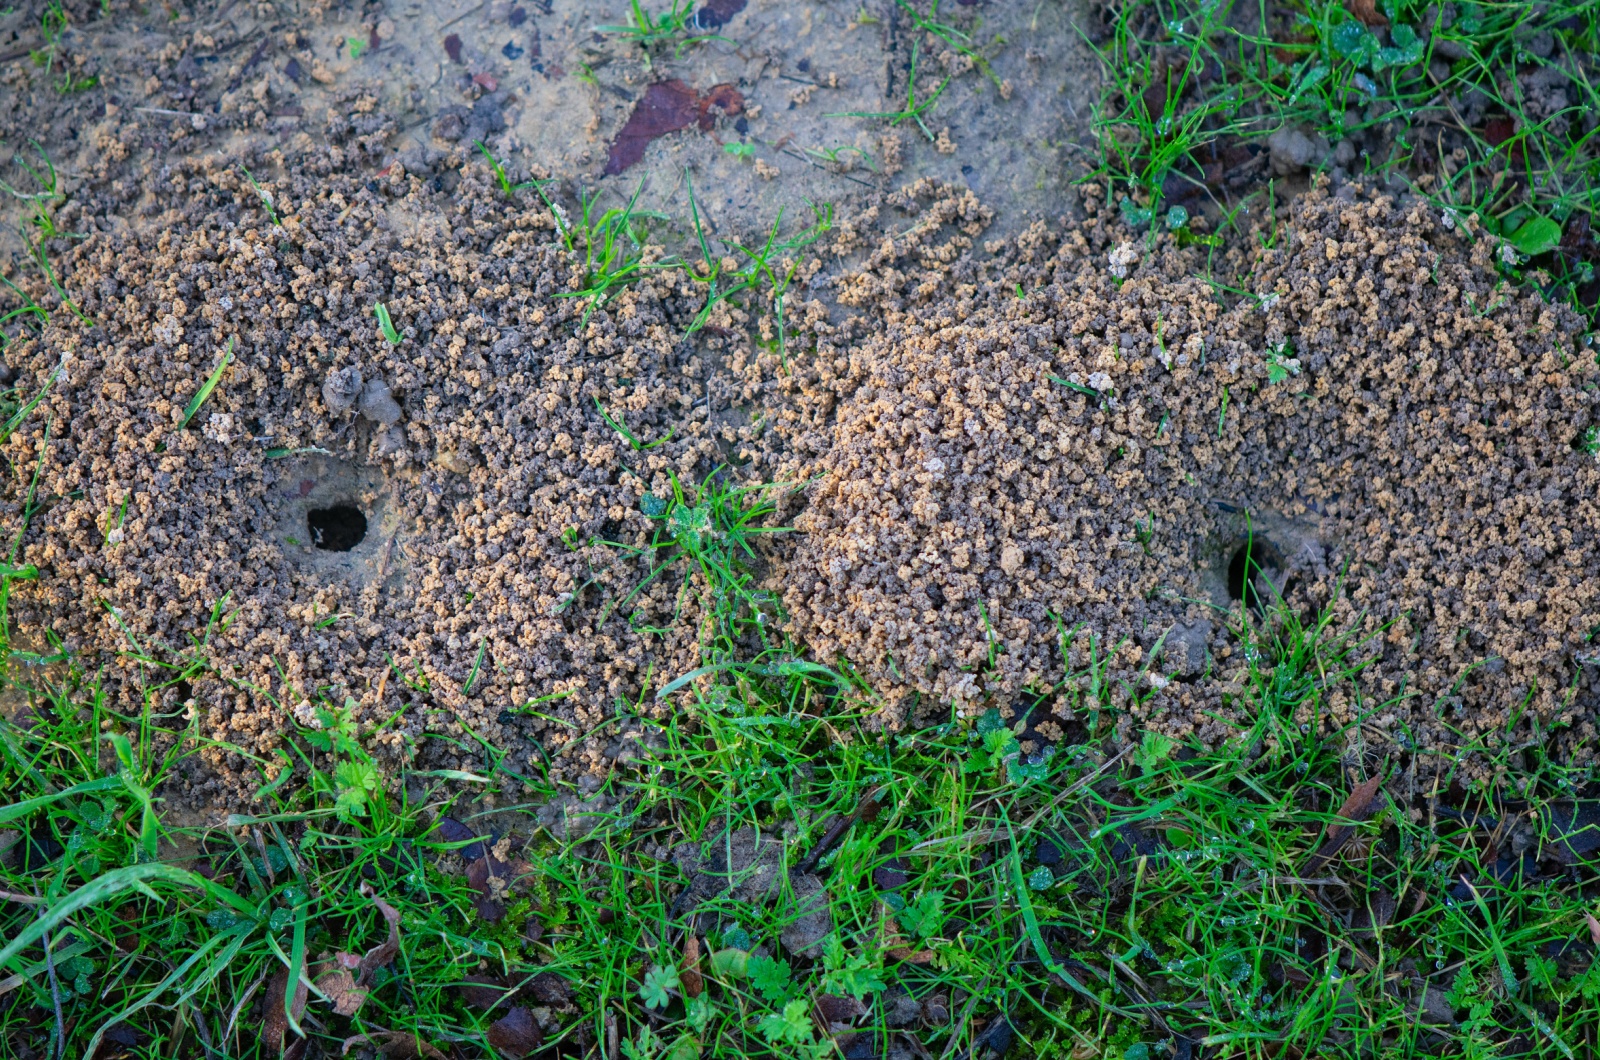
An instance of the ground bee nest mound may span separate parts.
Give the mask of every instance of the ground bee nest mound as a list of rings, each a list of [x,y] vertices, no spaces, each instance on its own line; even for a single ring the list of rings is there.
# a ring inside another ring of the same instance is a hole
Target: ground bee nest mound
[[[1370,637],[1354,657],[1371,660],[1354,688],[1332,696],[1330,725],[1362,718],[1403,746],[1458,746],[1524,708],[1572,754],[1592,739],[1597,677],[1590,636],[1600,622],[1596,457],[1584,445],[1595,416],[1597,369],[1576,317],[1497,276],[1494,240],[1473,237],[1422,203],[1370,196],[1351,186],[1317,189],[1299,200],[1269,246],[1231,254],[1253,286],[1229,307],[1200,279],[1198,255],[1113,235],[1093,216],[1050,254],[985,283],[926,288],[885,312],[884,327],[856,350],[866,377],[841,405],[788,572],[786,600],[801,638],[822,656],[846,659],[879,690],[893,720],[1034,704],[1068,674],[1100,668],[1091,694],[1046,701],[1064,723],[1098,694],[1106,708],[1131,708],[1129,689],[1156,689],[1125,721],[1214,738],[1239,711],[1246,660],[1225,627],[1281,592],[1298,609],[1334,604],[1334,627]],[[1242,562],[1247,542],[1263,571]]]
[[[12,587],[18,635],[59,637],[128,709],[145,696],[136,657],[189,660],[191,676],[152,697],[175,729],[194,716],[205,736],[265,755],[320,702],[347,703],[372,749],[392,762],[420,743],[437,766],[481,768],[480,740],[520,771],[543,759],[587,784],[629,752],[629,732],[604,726],[623,702],[662,712],[648,692],[700,664],[706,621],[681,572],[648,579],[670,553],[651,547],[660,500],[718,468],[741,483],[809,482],[806,492],[779,493],[773,518],[802,532],[761,537],[758,573],[805,650],[861,674],[890,727],[957,710],[1018,709],[1092,664],[1105,674],[1095,696],[1043,696],[1059,734],[1088,704],[1134,724],[1215,737],[1240,703],[1241,656],[1227,617],[1280,591],[1299,608],[1335,601],[1338,623],[1375,634],[1358,690],[1334,699],[1333,724],[1360,715],[1423,746],[1501,724],[1519,703],[1571,742],[1593,736],[1594,677],[1582,652],[1599,621],[1594,457],[1577,444],[1591,425],[1596,368],[1573,317],[1497,279],[1493,243],[1445,226],[1425,205],[1324,187],[1301,199],[1270,249],[1233,250],[1228,265],[1253,279],[1249,298],[1223,297],[1199,278],[1204,251],[1131,233],[1099,216],[977,248],[988,215],[969,194],[922,182],[836,229],[799,264],[805,288],[789,298],[788,350],[774,352],[770,317],[726,303],[688,338],[706,290],[678,270],[649,271],[592,316],[572,297],[583,267],[543,206],[507,202],[484,168],[464,165],[454,187],[396,164],[370,180],[337,150],[301,160],[273,189],[275,219],[234,168],[199,158],[171,167],[184,201],[142,233],[85,210],[63,281],[95,328],[58,313],[43,335],[6,351],[23,393],[48,392],[8,441],[7,523],[39,577]],[[178,783],[193,802],[231,802],[260,782],[247,761],[220,748]],[[221,382],[191,417],[192,399],[226,356]],[[386,339],[373,315],[382,301],[401,341]],[[1238,567],[1246,539],[1264,571]],[[1135,710],[1126,688],[1155,688]]]

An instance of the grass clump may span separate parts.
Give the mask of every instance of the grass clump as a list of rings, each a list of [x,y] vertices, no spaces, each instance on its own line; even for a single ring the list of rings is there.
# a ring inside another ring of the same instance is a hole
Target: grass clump
[[[1399,182],[1432,199],[1448,215],[1509,242],[1505,271],[1530,279],[1593,312],[1600,288],[1594,281],[1593,194],[1600,165],[1595,134],[1597,17],[1592,5],[1387,2],[1274,3],[1247,9],[1225,4],[1139,0],[1106,8],[1099,49],[1108,83],[1094,116],[1100,155],[1094,173],[1113,197],[1129,196],[1136,220],[1154,224],[1168,204],[1208,208],[1227,221],[1269,180],[1306,169],[1332,169]]]
[[[638,47],[648,69],[654,56],[664,45],[671,44],[673,59],[681,59],[686,51],[694,45],[714,40],[729,41],[727,37],[702,31],[720,24],[715,15],[708,19],[691,0],[672,0],[668,8],[657,15],[651,14],[639,0],[630,0],[627,24],[596,25],[595,32],[612,36]]]
[[[593,791],[518,771],[486,743],[480,772],[407,770],[381,777],[365,748],[374,735],[324,701],[287,745],[267,755],[210,745],[170,688],[212,679],[194,665],[149,667],[151,695],[139,716],[108,713],[84,674],[32,684],[28,711],[0,726],[4,971],[16,982],[0,999],[0,1040],[46,1047],[58,1027],[70,1052],[107,1035],[152,1051],[246,1055],[253,1034],[302,1032],[330,1050],[353,1038],[400,1035],[461,1056],[526,1055],[506,1042],[637,1057],[879,1055],[907,1038],[931,1054],[1106,1055],[1586,1055],[1600,1023],[1600,976],[1583,913],[1597,865],[1575,837],[1577,775],[1520,747],[1521,771],[1481,787],[1456,782],[1449,748],[1404,751],[1370,742],[1386,704],[1361,698],[1369,640],[1273,608],[1258,622],[1234,615],[1248,663],[1237,694],[1248,719],[1205,743],[1152,731],[1118,742],[1101,670],[1091,665],[1039,694],[1032,710],[892,734],[872,730],[868,697],[848,676],[775,650],[707,666],[661,686],[671,712],[621,706],[612,724],[629,750]],[[220,750],[262,769],[261,809],[216,828],[185,828],[163,818],[162,787]],[[715,483],[673,497],[656,516],[686,561],[716,573],[744,532]],[[461,789],[548,808],[494,845]],[[382,958],[357,986],[332,976],[334,950]],[[508,891],[475,886],[473,866],[501,860],[517,881]],[[1353,699],[1359,720],[1341,728],[1328,722],[1333,697]],[[316,990],[297,1003],[287,970],[303,960]],[[538,996],[547,998],[535,1030],[509,1038]],[[509,995],[489,1010],[480,989]],[[1420,762],[1441,766],[1421,787]]]

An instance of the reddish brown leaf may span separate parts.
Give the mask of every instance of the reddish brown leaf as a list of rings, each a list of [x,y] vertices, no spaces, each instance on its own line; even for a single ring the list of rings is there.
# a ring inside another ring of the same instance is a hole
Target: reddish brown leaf
[[[1369,27],[1388,25],[1388,20],[1378,9],[1376,0],[1344,0],[1344,5],[1347,11]]]
[[[347,1054],[354,1046],[364,1044],[375,1046],[389,1060],[415,1060],[420,1056],[432,1060],[448,1060],[445,1054],[429,1043],[420,1039],[410,1032],[374,1029],[364,1034],[356,1035],[344,1040],[341,1055]]]
[[[1596,946],[1600,946],[1600,921],[1591,913],[1585,910],[1585,917],[1592,939]]]
[[[640,161],[649,143],[661,136],[684,129],[699,117],[698,96],[694,89],[680,79],[650,84],[612,143],[604,172],[608,175],[618,174]]]
[[[1338,816],[1348,822],[1357,823],[1363,821],[1371,814],[1373,806],[1384,778],[1380,775],[1369,779],[1356,787],[1338,810]],[[1336,824],[1331,826],[1328,831],[1330,837],[1349,826]]]
[[[692,929],[685,938],[683,952],[683,966],[680,972],[680,980],[684,995],[688,998],[699,997],[704,989],[703,977],[699,969],[700,959],[700,944],[696,935]]]
[[[510,879],[510,866],[487,853],[468,864],[466,874],[467,882],[480,896],[473,902],[479,916],[488,922],[496,922],[503,918],[505,911],[504,905],[495,895],[503,892]]]
[[[480,72],[473,75],[472,82],[488,92],[495,92],[498,86],[497,80],[490,74],[485,72]]]
[[[460,36],[453,33],[445,38],[443,45],[448,56],[453,63],[463,64],[462,51],[462,42]]]
[[[487,1032],[487,1040],[491,1046],[515,1060],[520,1060],[542,1045],[543,1034],[527,1008],[518,1005],[505,1016],[491,1024]]]
[[[377,969],[389,963],[398,955],[400,940],[399,926],[400,916],[398,911],[378,896],[370,886],[363,881],[360,890],[363,895],[372,899],[388,926],[388,937],[385,942],[368,950],[359,961],[356,982],[366,985]]]
[[[1516,122],[1513,118],[1501,116],[1489,119],[1485,124],[1484,137],[1491,147],[1498,147],[1512,138],[1516,131]]]
[[[702,131],[710,132],[714,123],[714,117],[710,112],[713,107],[731,116],[741,114],[744,108],[744,100],[742,95],[734,85],[726,83],[721,83],[713,86],[698,102],[698,121]]]
[[[662,136],[682,130],[697,122],[703,131],[711,131],[715,120],[714,109],[730,116],[744,113],[744,99],[737,87],[728,83],[716,84],[702,96],[683,81],[676,79],[649,85],[611,146],[605,173],[612,175],[619,173],[640,161],[649,143]]]
[[[1306,872],[1310,873],[1332,860],[1354,833],[1354,824],[1365,820],[1371,813],[1378,800],[1383,778],[1381,774],[1370,778],[1357,786],[1341,806],[1337,816],[1347,823],[1335,823],[1328,826],[1325,843],[1308,862]]]

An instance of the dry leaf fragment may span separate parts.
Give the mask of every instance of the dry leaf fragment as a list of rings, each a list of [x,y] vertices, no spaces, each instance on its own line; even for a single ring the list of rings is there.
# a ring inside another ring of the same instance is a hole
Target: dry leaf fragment
[[[518,1005],[488,1028],[487,1037],[489,1044],[504,1054],[517,1060],[527,1056],[542,1044],[543,1034],[528,1009]]]
[[[846,996],[826,994],[820,994],[815,999],[814,1004],[816,1014],[825,1031],[830,1034],[837,1034],[847,1028],[857,1019],[866,1013],[867,1009],[859,1000]]]
[[[390,962],[398,955],[400,940],[399,926],[400,916],[398,911],[378,896],[368,884],[363,882],[360,888],[361,894],[372,899],[388,925],[389,933],[385,942],[368,950],[359,962],[356,980],[363,985],[369,982],[372,975],[377,969]]]
[[[699,971],[700,953],[700,945],[697,935],[691,930],[686,936],[683,949],[683,964],[679,976],[684,995],[688,998],[694,998],[700,996],[704,988],[703,977]]]
[[[342,968],[335,968],[320,974],[316,980],[316,987],[331,1000],[335,1012],[342,1016],[353,1016],[360,1010],[368,995],[368,990],[358,985],[349,970]]]
[[[1368,819],[1376,803],[1383,780],[1382,774],[1370,778],[1357,786],[1341,806],[1337,814],[1345,823],[1330,824],[1324,844],[1307,863],[1306,874],[1311,874],[1330,861],[1354,834],[1354,824]]]
[[[1600,946],[1600,922],[1592,913],[1585,911],[1585,917],[1592,939],[1596,946]]]
[[[916,964],[931,964],[935,956],[932,950],[916,950],[906,946],[890,948],[887,952],[890,957],[898,961]]]
[[[463,1000],[469,1007],[484,1010],[490,1009],[504,999],[509,991],[508,987],[499,977],[475,974],[471,974],[461,983],[456,984],[456,988]]]
[[[285,1038],[289,1031],[290,1020],[283,1004],[288,983],[288,969],[282,968],[269,980],[266,996],[262,1002],[265,1007],[262,1036],[269,1055],[280,1054],[285,1050]],[[308,996],[303,963],[302,972],[298,980],[291,1007],[296,1023],[304,1012]]]
[[[424,1057],[428,1060],[448,1060],[445,1054],[429,1043],[420,1039],[412,1032],[375,1029],[345,1039],[342,1046],[341,1055],[347,1054],[357,1044],[367,1044],[377,1047],[388,1060],[414,1060],[419,1057]]]
[[[560,1007],[570,1005],[574,996],[570,984],[564,979],[550,972],[539,972],[526,987],[534,998],[542,1004]]]

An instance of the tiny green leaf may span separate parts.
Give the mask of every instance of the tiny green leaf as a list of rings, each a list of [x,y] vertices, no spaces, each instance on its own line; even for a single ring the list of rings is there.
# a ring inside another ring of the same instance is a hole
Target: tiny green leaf
[[[1559,245],[1562,233],[1561,226],[1554,221],[1542,216],[1536,215],[1519,226],[1509,237],[1511,244],[1522,254],[1533,256],[1547,252]]]
[[[214,370],[186,407],[184,415],[179,425],[180,431],[186,427],[220,382],[223,374],[233,358],[233,340],[230,336],[224,355]]]
[[[670,965],[665,966],[657,964],[653,966],[645,975],[639,994],[649,1009],[663,1009],[671,1002],[671,992],[680,989],[681,983],[677,969]]]

